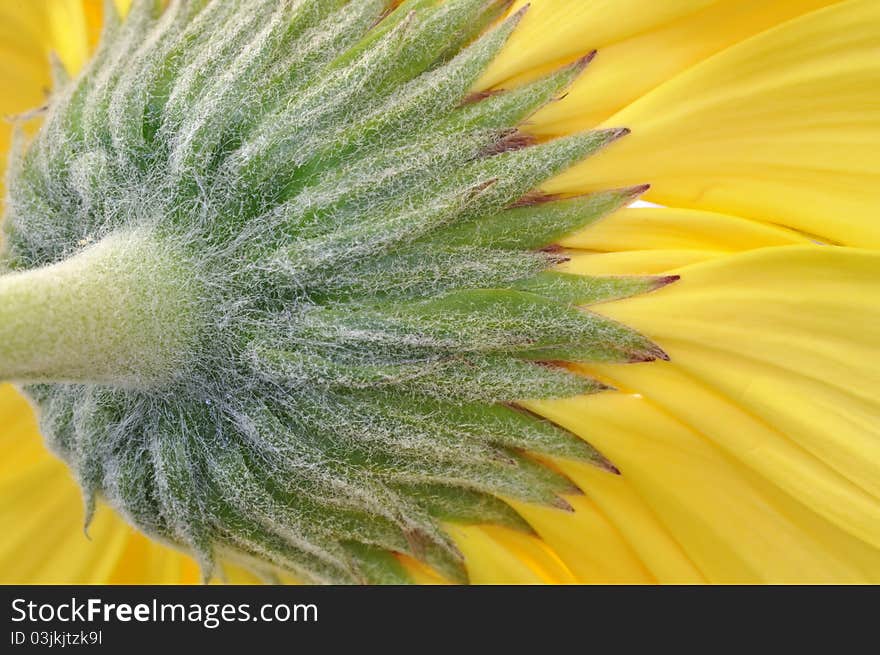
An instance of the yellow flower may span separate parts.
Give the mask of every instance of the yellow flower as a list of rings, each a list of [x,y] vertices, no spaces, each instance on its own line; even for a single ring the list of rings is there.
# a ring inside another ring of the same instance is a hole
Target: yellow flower
[[[511,87],[597,50],[599,55],[566,96],[534,116],[528,130],[541,137],[563,135],[598,126],[628,126],[632,135],[561,175],[544,189],[562,195],[651,182],[646,199],[663,206],[628,208],[563,240],[575,254],[564,266],[572,272],[596,274],[678,274],[681,281],[654,293],[602,305],[600,312],[636,328],[660,344],[672,361],[637,365],[604,364],[580,367],[617,390],[569,399],[531,403],[529,408],[590,441],[620,469],[620,476],[586,465],[558,461],[558,466],[587,493],[569,498],[574,513],[517,502],[515,507],[535,529],[535,537],[496,526],[449,526],[475,583],[602,582],[880,582],[880,303],[880,91],[880,4],[873,0],[668,0],[532,0],[529,12],[481,82],[482,88]],[[141,536],[108,509],[101,506],[85,538],[79,492],[66,468],[44,450],[30,407],[11,385],[0,386],[0,531],[0,583],[170,583],[198,581],[198,567],[191,559]],[[0,5],[1,113],[12,116],[41,104],[49,85],[48,52],[55,51],[69,71],[81,67],[94,40],[98,1],[34,0]],[[418,581],[436,581],[438,576],[414,561],[405,562]],[[249,575],[227,566],[228,580],[247,581]],[[9,147],[9,125],[0,127],[0,151]]]

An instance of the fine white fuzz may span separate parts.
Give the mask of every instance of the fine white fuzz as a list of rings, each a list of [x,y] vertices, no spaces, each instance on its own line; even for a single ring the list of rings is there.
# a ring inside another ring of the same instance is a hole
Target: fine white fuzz
[[[632,201],[643,187],[556,200],[534,192],[541,183],[627,133],[606,129],[535,144],[515,126],[562,92],[587,64],[587,58],[513,91],[470,97],[468,91],[511,34],[523,12],[499,22],[510,3],[503,0],[411,0],[394,9],[387,0],[172,0],[164,11],[155,0],[136,0],[124,23],[110,15],[100,48],[83,73],[54,95],[43,129],[10,166],[6,220],[8,284],[47,275],[78,291],[68,299],[45,295],[46,329],[18,338],[22,354],[45,349],[46,358],[26,361],[28,376],[0,357],[0,373],[29,383],[46,439],[76,472],[90,504],[100,494],[144,532],[198,555],[208,573],[215,558],[235,558],[266,574],[277,567],[313,582],[406,582],[395,552],[418,558],[454,580],[466,580],[462,556],[442,528],[442,521],[493,523],[530,530],[504,498],[569,508],[562,495],[579,491],[541,456],[580,459],[613,469],[597,452],[564,430],[519,408],[515,401],[601,391],[603,385],[570,372],[558,362],[585,360],[632,362],[666,357],[657,346],[638,333],[580,306],[653,290],[672,278],[583,278],[549,270],[566,256],[552,245],[558,238]],[[73,327],[90,311],[95,331]],[[112,266],[92,266],[100,253],[112,253]]]

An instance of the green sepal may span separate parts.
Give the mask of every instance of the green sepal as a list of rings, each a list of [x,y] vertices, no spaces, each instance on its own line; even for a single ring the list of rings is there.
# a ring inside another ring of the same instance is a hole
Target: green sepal
[[[460,101],[506,42],[518,20],[511,19],[464,49],[445,65],[438,67],[406,84],[383,104],[337,136],[321,143],[319,154],[301,168],[297,175],[304,176],[343,161],[354,152],[381,142],[385,148],[397,140],[408,138],[416,125],[424,125],[433,132],[462,134],[475,131],[485,126],[442,122],[442,117]],[[504,130],[510,121],[493,127]],[[441,118],[440,126],[431,125]],[[478,4],[486,5],[485,0],[479,0]]]
[[[242,454],[243,460],[226,456],[225,473],[239,478],[243,475],[250,477],[257,485],[249,484],[252,493],[265,493],[259,506],[261,514],[272,523],[279,526],[296,526],[303,537],[312,543],[311,551],[325,550],[328,554],[334,552],[335,544],[358,543],[385,550],[404,553],[421,560],[454,578],[459,576],[462,566],[461,555],[453,545],[423,517],[410,509],[398,523],[387,516],[347,506],[343,503],[323,498],[318,489],[297,483],[281,470],[274,476],[266,473],[272,470],[259,460],[268,454]],[[247,472],[240,468],[241,461],[247,461]],[[401,498],[398,512],[406,507]],[[283,430],[284,426],[276,422],[277,428]]]
[[[159,4],[153,0],[137,0],[132,5],[125,19],[121,24],[113,39],[111,49],[108,53],[108,62],[90,85],[82,106],[82,112],[79,118],[79,124],[84,142],[88,148],[106,147],[112,143],[109,125],[107,117],[113,92],[126,68],[127,59],[122,58],[122,53],[130,54],[144,41],[157,20]]]
[[[404,0],[384,19],[344,53],[332,61],[328,67],[330,71],[337,70],[350,70],[353,64],[366,53],[375,48],[378,43],[390,33],[401,28],[401,26],[412,21],[416,17],[424,16],[431,6],[436,4],[435,0]],[[387,4],[393,4],[393,1]]]
[[[50,51],[49,56],[49,62],[51,86],[55,93],[67,86],[71,80],[70,75],[58,55],[55,51]]]
[[[24,392],[41,408],[38,417],[40,433],[43,437],[49,449],[61,458],[68,461],[72,458],[76,447],[76,438],[74,420],[74,413],[81,390],[73,388],[73,385],[57,385],[36,384],[24,386]]]
[[[584,70],[595,54],[594,52],[548,75],[510,90],[501,90],[475,95],[461,107],[439,123],[441,130],[499,129],[519,123],[556,98],[570,86]]]
[[[475,219],[488,213],[495,212],[518,200],[541,184],[629,133],[627,128],[600,129],[560,138],[530,147],[517,149],[479,160],[466,169],[462,175],[468,178],[479,180],[485,184],[492,183],[478,199],[467,208],[464,218]]]
[[[375,411],[383,414],[390,423],[397,422],[406,427],[411,435],[432,430],[449,438],[467,437],[503,448],[517,449],[521,451],[591,463],[609,471],[614,470],[613,466],[587,442],[550,422],[523,409],[510,404],[489,404],[477,402],[450,402],[422,396],[404,397],[374,397]]]
[[[194,467],[193,462],[200,459],[188,434],[200,421],[200,417],[186,416],[183,425],[160,421],[156,432],[149,436],[148,446],[156,479],[156,489],[159,501],[165,508],[165,517],[172,525],[173,534],[184,542],[196,556],[206,579],[211,577],[214,567],[214,553],[210,526],[206,523],[207,513],[204,506],[204,498],[192,495],[192,489],[204,487],[203,473],[199,467]]]
[[[119,453],[117,461],[118,467],[109,473],[104,483],[112,498],[119,498],[119,503],[127,518],[133,521],[148,535],[164,539],[187,549],[192,545],[176,535],[163,510],[163,498],[159,490],[150,451],[142,448],[132,448]],[[210,546],[204,542],[204,533],[202,533],[199,548],[202,552],[210,552]],[[210,568],[210,558],[202,554],[200,560]]]
[[[494,496],[462,488],[433,484],[402,484],[395,487],[400,493],[412,498],[427,511],[438,520],[464,524],[500,525],[521,532],[534,535],[535,531],[528,522],[507,503]]]
[[[385,256],[324,275],[320,282],[320,294],[312,296],[317,300],[328,302],[357,302],[366,298],[373,302],[392,299],[416,298],[438,294],[460,288],[493,288],[506,286],[512,281],[530,279],[561,259],[551,254],[530,252],[525,253],[463,246],[459,248],[403,248]]]
[[[397,585],[411,584],[412,580],[402,565],[393,554],[385,550],[357,542],[344,542],[343,546],[355,563],[358,570],[370,584]]]
[[[364,583],[370,581],[357,570],[352,570],[354,562],[329,561],[295,545],[222,499],[218,496],[213,502],[217,524],[215,528],[219,541],[234,552],[240,552],[250,556],[261,562],[267,562],[283,570],[290,571],[307,583]]]
[[[602,130],[545,141],[529,136],[523,121],[564,92],[584,69],[592,54],[517,89],[468,94],[512,33],[523,12],[501,20],[509,0],[409,0],[384,17],[387,0],[179,0],[136,0],[127,21],[119,22],[109,0],[106,39],[82,74],[52,96],[44,128],[12,162],[7,207],[8,267],[31,273],[63,262],[126,231],[162,246],[155,260],[139,257],[139,282],[171,270],[164,246],[179,246],[180,267],[164,286],[124,309],[109,291],[134,298],[142,289],[116,272],[100,302],[69,312],[70,326],[98,316],[145,316],[101,339],[99,355],[122,343],[99,377],[93,356],[76,378],[49,371],[39,379],[86,382],[32,386],[47,441],[75,469],[91,508],[100,495],[143,531],[200,558],[207,576],[214,557],[235,558],[269,579],[281,568],[310,583],[406,582],[398,555],[410,556],[455,581],[467,581],[463,557],[445,528],[447,522],[502,525],[530,533],[514,501],[571,510],[564,496],[580,490],[555,464],[556,457],[616,470],[597,450],[563,428],[519,407],[526,401],[600,392],[608,387],[576,373],[567,361],[644,361],[666,355],[641,333],[575,307],[651,291],[672,278],[578,277],[547,268],[565,263],[565,251],[551,247],[569,233],[630,202],[644,187],[559,199],[541,193],[540,185],[624,135],[625,129]],[[142,356],[131,357],[140,325],[162,328]],[[176,292],[200,302],[164,314]],[[172,364],[148,377],[149,365],[167,356]],[[190,321],[198,327],[184,345],[178,338]],[[83,353],[82,338],[64,352]]]
[[[643,193],[646,187],[640,186],[626,189],[598,192],[590,195],[513,208],[485,217],[455,224],[434,233],[425,238],[426,243],[448,246],[486,247],[516,250],[537,249],[549,246],[563,237],[596,221],[630,203]]]
[[[547,271],[527,279],[516,281],[511,284],[512,288],[546,297],[565,304],[590,305],[630,297],[659,289],[679,279],[678,275],[664,276],[589,276],[551,271]]]
[[[590,444],[569,432],[542,418],[515,406],[497,405],[471,405],[449,406],[442,408],[449,413],[449,422],[453,424],[458,422],[466,426],[480,425],[478,429],[472,429],[475,437],[487,439],[498,444],[542,455],[551,456],[594,464],[600,468],[611,471],[615,470],[612,464]]]
[[[448,0],[426,10],[412,10],[413,19],[411,28],[407,31],[404,43],[395,67],[384,78],[374,92],[379,93],[403,84],[430,68],[433,64],[444,60],[449,53],[455,53],[482,31],[491,20],[499,15],[499,8],[504,2],[481,0]],[[502,41],[514,29],[525,12],[520,11],[504,21],[499,29]]]
[[[457,290],[435,299],[392,305],[383,305],[361,310],[325,309],[312,313],[303,338],[332,339],[340,346],[356,347],[365,353],[389,349],[394,344],[399,352],[413,354],[450,351],[464,353],[505,353],[532,360],[622,362],[648,361],[667,358],[658,346],[634,330],[605,317],[530,293],[508,289]]]
[[[512,450],[475,439],[464,440],[460,431],[443,429],[443,422],[428,422],[416,407],[410,407],[391,396],[379,394],[350,394],[335,394],[335,404],[328,404],[326,394],[322,403],[310,408],[302,403],[296,408],[305,428],[298,437],[319,448],[329,458],[355,468],[365,470],[390,484],[421,482],[453,485],[498,495],[559,507],[567,506],[558,495],[577,492],[577,487],[565,477]]]

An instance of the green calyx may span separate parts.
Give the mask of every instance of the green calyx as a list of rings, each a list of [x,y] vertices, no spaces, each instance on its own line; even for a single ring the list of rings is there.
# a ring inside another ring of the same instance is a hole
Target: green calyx
[[[586,59],[515,90],[474,98],[468,91],[501,48],[523,14],[500,20],[510,3],[503,0],[410,0],[393,9],[387,0],[172,0],[164,11],[155,0],[136,0],[126,21],[113,20],[111,2],[102,45],[83,73],[56,92],[41,132],[13,158],[8,183],[5,262],[10,271],[0,282],[0,375],[28,384],[46,440],[77,474],[90,507],[100,495],[145,533],[197,555],[209,577],[215,559],[236,560],[269,577],[280,568],[308,582],[407,582],[398,554],[418,559],[454,581],[467,581],[463,558],[443,527],[446,522],[493,523],[524,531],[531,529],[506,501],[515,500],[571,509],[563,497],[580,491],[546,459],[557,456],[615,469],[587,443],[517,405],[521,400],[561,398],[607,388],[564,367],[566,361],[641,362],[666,356],[642,334],[581,307],[659,289],[674,278],[575,276],[552,270],[566,258],[555,241],[634,200],[645,188],[613,190],[577,198],[551,199],[534,193],[543,182],[626,134],[626,130],[600,130],[535,144],[515,127],[560,94],[584,68]]]

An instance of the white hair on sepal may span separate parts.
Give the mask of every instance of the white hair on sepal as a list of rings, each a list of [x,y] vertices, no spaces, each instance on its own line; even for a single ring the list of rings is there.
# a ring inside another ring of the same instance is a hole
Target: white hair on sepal
[[[666,355],[640,333],[577,306],[650,291],[671,278],[578,278],[547,270],[567,259],[557,239],[633,201],[642,188],[614,190],[579,198],[550,198],[534,192],[544,181],[625,135],[625,130],[594,131],[537,144],[516,126],[563,91],[585,67],[588,57],[509,92],[470,96],[470,89],[516,28],[523,12],[499,21],[510,5],[504,0],[411,0],[394,9],[387,0],[172,1],[164,11],[145,0],[120,24],[110,13],[104,41],[84,71],[53,96],[43,129],[13,159],[8,181],[6,266],[25,273],[53,265],[86,274],[64,311],[89,306],[100,319],[91,338],[67,327],[70,360],[28,386],[47,444],[73,468],[88,500],[101,496],[144,533],[195,555],[209,578],[219,559],[241,561],[266,578],[283,569],[310,583],[408,582],[397,553],[420,560],[454,581],[467,581],[466,563],[442,523],[493,523],[530,533],[529,526],[507,501],[532,502],[570,511],[565,496],[580,490],[542,458],[560,456],[615,470],[600,453],[559,426],[523,410],[517,401],[567,397],[608,388],[568,369],[559,361],[646,361]]]

